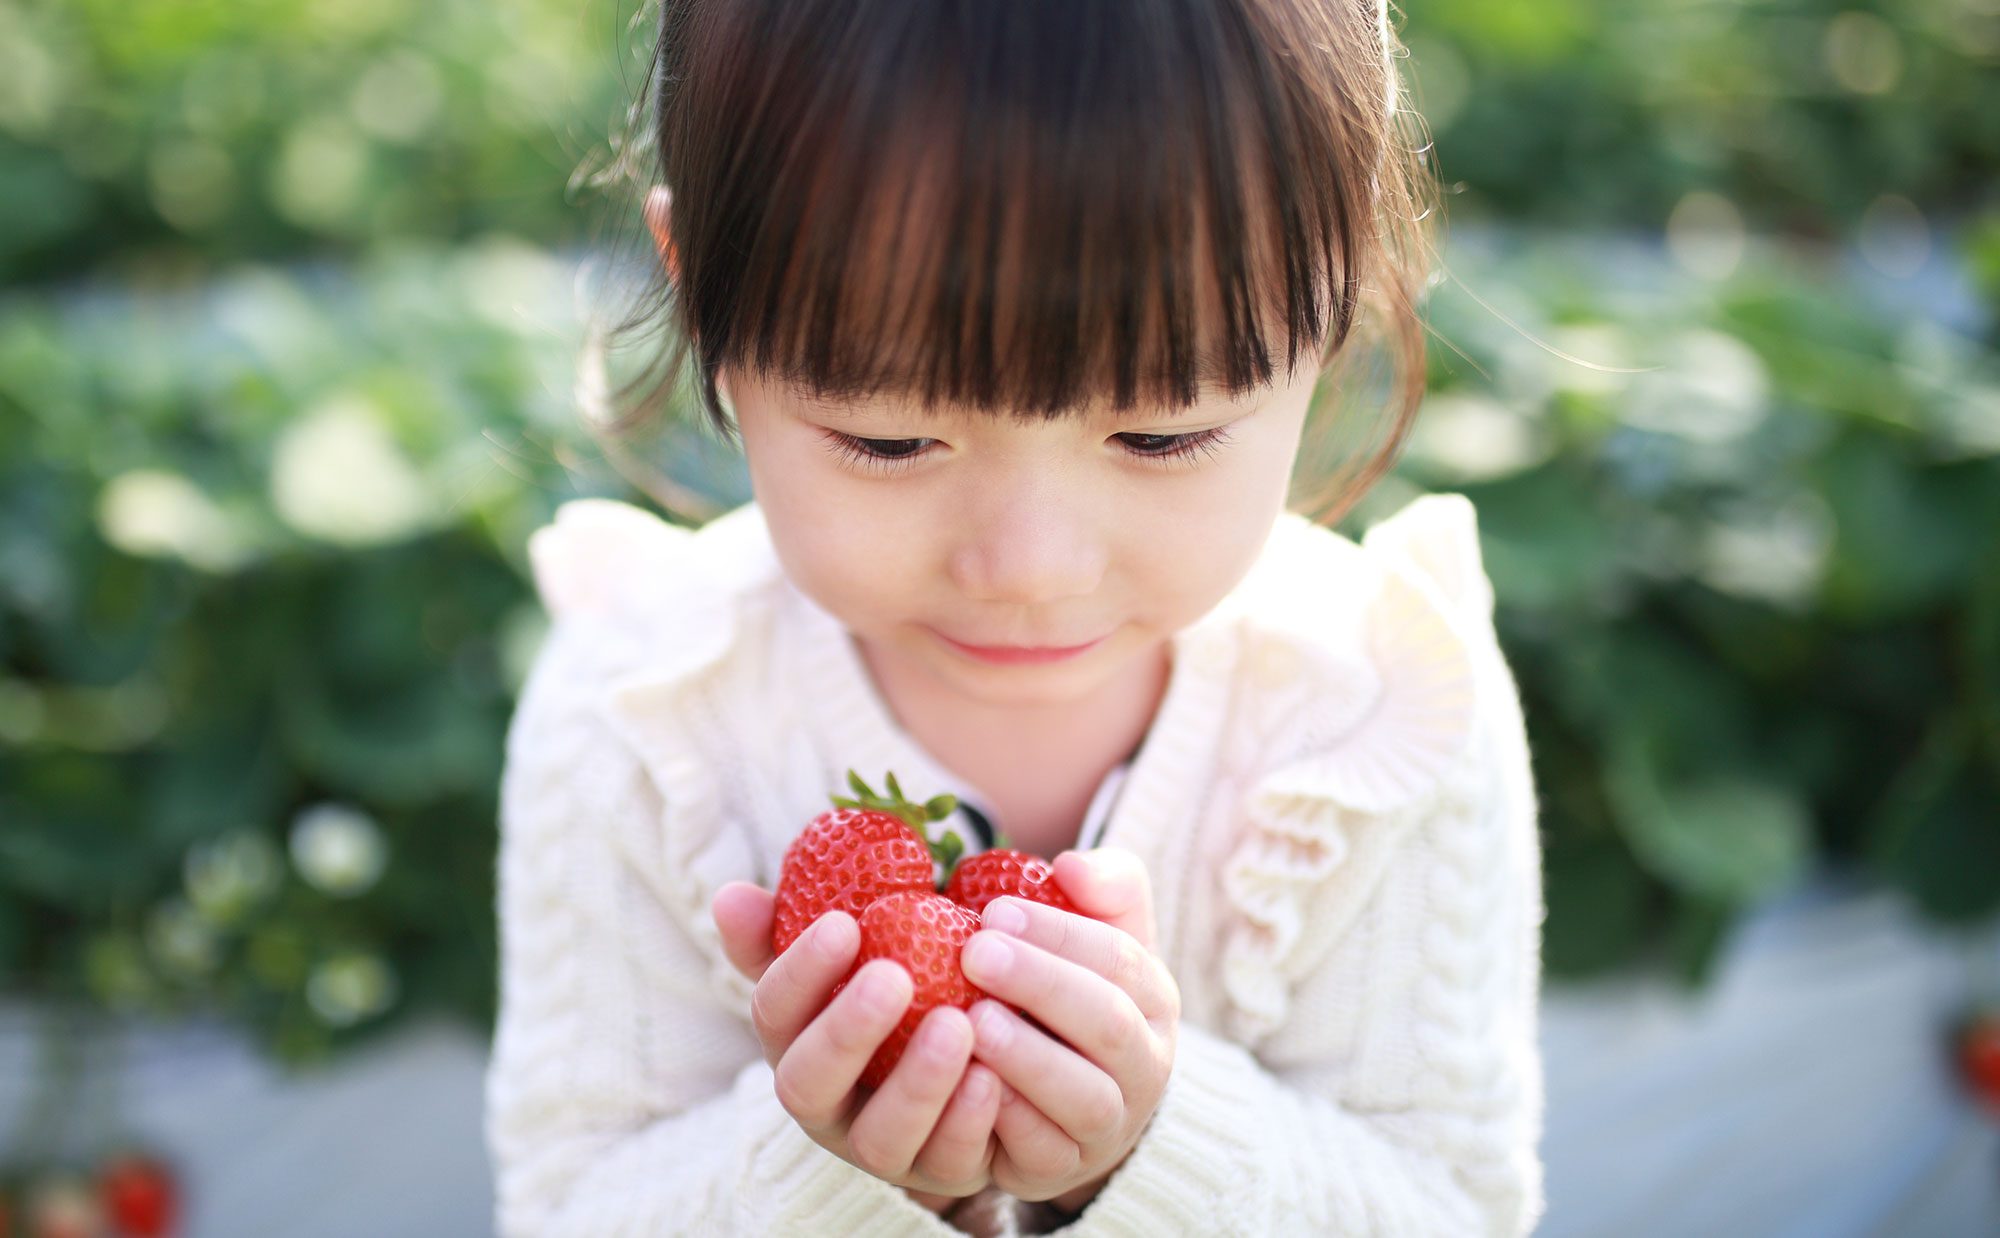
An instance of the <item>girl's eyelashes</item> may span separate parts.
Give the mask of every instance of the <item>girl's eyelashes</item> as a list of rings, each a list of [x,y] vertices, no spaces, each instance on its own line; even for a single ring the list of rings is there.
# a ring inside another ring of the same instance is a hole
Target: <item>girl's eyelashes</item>
[[[1181,434],[1120,433],[1116,437],[1126,444],[1130,454],[1141,459],[1171,463],[1191,460],[1198,454],[1214,455],[1230,441],[1227,426],[1219,426],[1206,430]],[[826,439],[829,449],[847,463],[878,472],[894,471],[922,457],[927,439],[868,439],[828,430]]]
[[[1132,454],[1146,459],[1170,461],[1191,460],[1199,453],[1214,457],[1230,440],[1227,426],[1219,426],[1207,430],[1173,435],[1127,433],[1116,436],[1132,448]],[[1142,445],[1131,440],[1148,440]]]
[[[898,449],[911,445],[920,445],[929,441],[924,439],[907,439],[885,440],[860,438],[828,429],[825,441],[830,449],[845,462],[874,471],[892,471],[922,454],[920,450],[906,453]]]

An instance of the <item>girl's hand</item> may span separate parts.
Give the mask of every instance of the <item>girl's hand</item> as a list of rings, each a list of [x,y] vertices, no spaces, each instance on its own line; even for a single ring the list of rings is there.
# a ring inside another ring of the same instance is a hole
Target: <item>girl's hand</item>
[[[857,1085],[863,1068],[912,1000],[912,981],[904,968],[891,960],[873,960],[828,1004],[828,995],[852,965],[859,948],[859,925],[843,911],[823,914],[782,956],[772,957],[773,895],[749,882],[730,882],[717,891],[711,909],[731,963],[755,983],[751,1020],[774,1072],[779,1101],[812,1140],[849,1163],[900,1187],[929,1209],[940,1212],[962,1197],[975,1194],[990,1181],[994,1128],[1001,1089],[992,1069],[968,1063],[974,1037],[966,1013],[952,1006],[932,1010],[881,1089],[870,1091]]]
[[[1048,1200],[1073,1213],[1092,1198],[1135,1146],[1164,1094],[1176,1051],[1181,994],[1171,973],[1151,949],[1155,931],[1149,878],[1136,857],[1122,850],[1063,853],[1056,858],[1056,880],[1085,916],[1017,898],[996,899],[983,913],[986,926],[967,943],[961,962],[970,981],[1001,1001],[981,1000],[971,1008],[979,1032],[974,1057],[992,1067],[1010,1087],[995,1122],[1000,1148],[992,1160],[991,1180],[1021,1200]],[[1002,1001],[1020,1006],[1040,1027],[1005,1008]],[[1017,928],[1007,927],[1009,912],[1017,912]],[[983,951],[991,944],[1005,949],[990,956]]]

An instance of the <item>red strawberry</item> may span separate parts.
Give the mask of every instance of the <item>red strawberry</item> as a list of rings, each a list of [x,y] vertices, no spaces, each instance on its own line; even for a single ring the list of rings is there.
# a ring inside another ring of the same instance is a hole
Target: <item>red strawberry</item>
[[[943,794],[919,806],[905,801],[892,773],[887,776],[890,797],[878,796],[850,769],[848,782],[859,798],[831,797],[836,807],[816,816],[786,848],[775,893],[772,944],[774,954],[782,954],[822,913],[837,909],[858,918],[879,897],[898,891],[935,892],[934,857],[949,867],[963,848],[956,834],[948,834],[942,843],[932,844],[922,829],[927,821],[942,819],[956,808],[955,798]]]
[[[1009,848],[994,848],[967,858],[957,866],[950,879],[946,892],[951,899],[977,913],[983,913],[987,904],[997,897],[1014,896],[1073,912],[1079,911],[1053,879],[1053,866],[1041,857]]]
[[[912,999],[899,1023],[878,1048],[860,1078],[867,1087],[878,1087],[885,1081],[928,1011],[943,1004],[968,1009],[983,993],[965,977],[958,962],[964,945],[979,928],[979,916],[942,895],[929,891],[899,891],[875,900],[860,916],[860,950],[849,978],[871,959],[890,958],[903,965],[913,979]]]
[[[906,801],[892,771],[884,776],[890,795],[878,796],[850,769],[847,780],[858,798],[831,797],[836,808],[814,818],[786,849],[774,900],[773,953],[782,953],[817,917],[832,909],[846,911],[859,922],[861,942],[854,965],[833,990],[835,995],[870,958],[894,958],[914,980],[912,1001],[863,1071],[861,1083],[878,1088],[886,1079],[928,1011],[943,1004],[967,1008],[985,994],[962,975],[958,958],[992,899],[1010,894],[1068,911],[1079,911],[1054,882],[1052,865],[1040,857],[1002,846],[962,860],[963,842],[953,831],[931,844],[924,826],[956,810],[956,798],[942,794],[920,805]],[[939,871],[948,879],[946,893],[938,893]]]
[[[2000,1008],[1978,1011],[1963,1022],[1958,1032],[1956,1048],[1959,1068],[1966,1083],[1980,1104],[1995,1115],[2000,1117]]]
[[[167,1165],[143,1152],[134,1151],[113,1156],[100,1165],[98,1172],[98,1195],[118,1234],[137,1238],[164,1238],[175,1231],[178,1208],[178,1191],[173,1173]]]

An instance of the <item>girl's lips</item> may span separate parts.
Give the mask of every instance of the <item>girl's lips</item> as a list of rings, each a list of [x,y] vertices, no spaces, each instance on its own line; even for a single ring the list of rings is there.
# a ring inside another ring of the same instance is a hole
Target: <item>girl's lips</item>
[[[986,662],[1005,665],[1042,663],[1060,661],[1074,657],[1102,643],[1103,637],[1082,645],[1063,648],[1032,648],[973,646],[939,633],[940,638],[962,652]]]

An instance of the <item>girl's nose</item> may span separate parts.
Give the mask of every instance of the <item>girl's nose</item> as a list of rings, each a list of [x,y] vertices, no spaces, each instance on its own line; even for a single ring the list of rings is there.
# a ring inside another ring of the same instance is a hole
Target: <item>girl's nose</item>
[[[1107,530],[1090,497],[1059,493],[1061,487],[1044,478],[1043,483],[1012,487],[1003,493],[968,497],[959,512],[950,569],[959,589],[968,599],[997,604],[1039,606],[1096,593],[1102,581],[1108,561]]]

